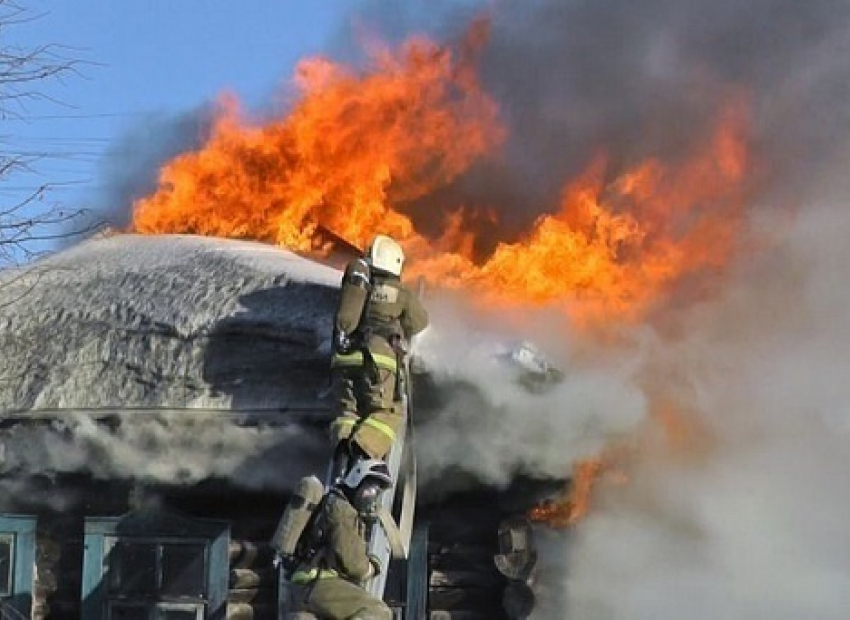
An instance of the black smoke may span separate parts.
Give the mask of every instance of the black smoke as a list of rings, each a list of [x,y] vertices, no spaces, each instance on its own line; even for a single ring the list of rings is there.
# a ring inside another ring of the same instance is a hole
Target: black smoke
[[[329,46],[328,55],[341,62],[354,65],[365,63],[364,40],[377,36],[392,45],[420,32],[448,45],[456,45],[475,18],[490,19],[490,40],[481,52],[480,71],[483,87],[497,100],[509,135],[502,151],[477,164],[451,184],[406,207],[416,217],[448,206],[487,207],[499,212],[501,226],[490,239],[509,239],[525,230],[538,215],[555,210],[564,183],[581,172],[592,158],[605,152],[612,180],[625,168],[648,157],[676,159],[702,147],[722,106],[733,96],[744,94],[750,102],[753,127],[751,147],[759,163],[757,196],[793,204],[814,174],[831,162],[850,136],[850,62],[850,0],[768,0],[699,2],[692,0],[530,0],[521,2],[463,1],[388,3],[371,0],[359,2],[348,15],[341,16],[338,34]],[[102,198],[110,220],[120,226],[128,222],[132,201],[154,190],[159,167],[176,154],[200,146],[210,125],[210,106],[204,105],[178,118],[147,118],[118,142],[104,172],[107,188]]]
[[[495,2],[415,3],[386,10],[386,3],[366,3],[355,23],[371,24],[371,31],[383,33],[392,41],[419,29],[447,40],[457,39],[473,16],[488,16],[492,23],[490,42],[482,52],[481,71],[484,88],[497,99],[510,133],[503,154],[478,165],[454,183],[422,201],[422,212],[444,204],[496,207],[508,228],[502,234],[526,227],[537,215],[554,209],[564,181],[576,176],[600,151],[608,155],[611,178],[633,163],[651,157],[674,159],[701,147],[721,107],[736,93],[749,97],[753,122],[752,148],[759,164],[760,196],[798,195],[813,172],[831,161],[850,135],[850,67],[850,0],[774,0],[698,2],[691,0],[534,0],[521,2]],[[339,46],[350,56],[358,31]]]
[[[209,134],[214,116],[214,104],[204,103],[191,110],[176,114],[152,113],[128,126],[125,131],[107,151],[104,157],[100,173],[104,179],[103,189],[95,200],[96,207],[93,218],[113,228],[124,229],[130,224],[133,202],[150,194],[156,189],[160,170],[164,164],[179,154],[199,148],[205,141]]]

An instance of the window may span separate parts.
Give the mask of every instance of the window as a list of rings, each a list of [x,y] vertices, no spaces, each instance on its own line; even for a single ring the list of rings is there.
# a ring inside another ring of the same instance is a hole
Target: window
[[[107,616],[112,620],[203,620],[204,616],[204,606],[200,604],[181,604],[167,603],[145,604],[127,604],[110,602]]]
[[[0,534],[0,597],[9,597],[13,592],[14,544],[15,539],[14,535],[6,534]]]
[[[35,560],[35,543],[36,517],[19,515],[0,515],[0,607],[3,613],[23,617],[29,617],[32,605],[32,595]]]
[[[83,584],[83,618],[87,620],[201,620],[223,618],[227,594],[229,527],[225,522],[192,519],[172,513],[139,512],[120,518],[87,518]]]
[[[171,544],[160,546],[160,558],[161,574],[160,585],[162,593],[166,596],[186,595],[196,597],[206,596],[205,559],[206,546],[201,544]]]
[[[157,545],[154,543],[122,541],[109,537],[107,541],[106,559],[108,564],[107,569],[107,575],[109,586],[108,591],[111,596],[153,595],[157,593]]]
[[[188,598],[205,599],[207,594],[206,571],[206,559],[207,545],[205,541],[169,540],[122,539],[114,537],[106,537],[108,592],[110,598],[124,598],[138,595],[165,598]]]
[[[148,620],[150,614],[148,606],[140,604],[135,605],[118,603],[114,603],[109,605],[108,616],[115,620]]]
[[[155,620],[195,620],[204,617],[200,614],[201,610],[192,606],[166,605],[159,605],[155,611]]]

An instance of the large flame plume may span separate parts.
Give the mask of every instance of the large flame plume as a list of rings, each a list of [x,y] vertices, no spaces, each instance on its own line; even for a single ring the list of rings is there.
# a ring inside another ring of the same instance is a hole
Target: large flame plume
[[[503,137],[494,101],[480,90],[470,64],[483,29],[471,29],[466,53],[458,55],[423,38],[412,39],[395,53],[381,47],[372,52],[373,69],[361,76],[324,58],[304,60],[297,68],[295,82],[301,96],[288,115],[257,128],[242,121],[235,101],[226,98],[205,147],[177,158],[162,169],[159,191],[135,205],[133,227],[144,233],[181,232],[261,240],[302,252],[322,250],[316,226],[322,225],[353,244],[363,247],[377,230],[411,243],[418,236],[411,220],[393,206],[415,199],[452,180],[478,157],[496,147]]]
[[[687,276],[723,268],[731,257],[743,225],[744,183],[747,169],[745,105],[732,103],[719,120],[710,144],[693,159],[673,167],[656,160],[645,161],[606,184],[604,157],[596,160],[581,179],[565,185],[558,210],[537,220],[533,230],[516,243],[501,243],[487,259],[477,264],[468,251],[445,252],[421,261],[414,270],[424,276],[436,274],[438,282],[460,288],[472,288],[506,302],[567,303],[572,313],[605,318],[635,318],[669,286]],[[464,247],[471,248],[473,239],[467,238]]]
[[[475,72],[475,56],[487,33],[485,21],[474,24],[459,52],[416,37],[396,50],[375,46],[371,68],[361,74],[319,57],[301,62],[295,77],[300,96],[287,115],[256,127],[243,120],[236,101],[226,98],[207,142],[200,150],[177,157],[162,169],[158,191],[134,204],[133,229],[145,233],[189,233],[260,240],[308,254],[328,251],[327,238],[318,233],[326,229],[362,248],[377,231],[398,237],[409,255],[408,277],[421,277],[438,286],[477,292],[480,298],[504,304],[557,304],[574,318],[635,319],[682,280],[706,281],[705,275],[724,267],[733,253],[741,231],[745,188],[749,169],[747,104],[744,97],[730,97],[711,132],[707,143],[696,145],[690,157],[675,163],[651,159],[614,172],[605,154],[594,154],[582,178],[565,180],[560,200],[526,232],[480,256],[482,229],[496,217],[486,206],[440,205],[421,222],[410,215],[410,202],[425,197],[467,171],[477,161],[498,155],[500,146],[509,134],[493,98],[483,91]]]
[[[486,40],[486,22],[475,23],[458,53],[424,38],[412,38],[396,50],[374,46],[370,70],[360,73],[320,57],[303,61],[295,73],[298,98],[286,115],[257,126],[245,121],[234,98],[225,98],[205,146],[176,158],[162,169],[158,191],[134,204],[133,228],[142,233],[189,233],[260,240],[313,256],[330,250],[326,230],[362,248],[376,232],[387,233],[402,241],[409,258],[406,277],[422,278],[434,286],[473,292],[479,300],[504,306],[556,305],[577,323],[639,320],[678,286],[686,284],[690,292],[703,290],[734,256],[744,232],[746,195],[753,168],[749,147],[748,97],[732,92],[708,128],[700,128],[690,151],[674,162],[657,157],[626,165],[611,163],[617,154],[591,153],[582,176],[564,180],[558,201],[528,229],[481,252],[485,230],[491,232],[497,215],[485,205],[443,204],[414,218],[411,206],[466,173],[478,161],[497,156],[510,135],[495,100],[483,89],[475,73],[476,52]],[[560,528],[575,524],[590,510],[592,493],[602,479],[622,479],[615,463],[626,450],[616,446],[602,455],[576,463],[563,497],[533,509],[531,518]],[[680,417],[666,407],[653,418],[666,430]]]

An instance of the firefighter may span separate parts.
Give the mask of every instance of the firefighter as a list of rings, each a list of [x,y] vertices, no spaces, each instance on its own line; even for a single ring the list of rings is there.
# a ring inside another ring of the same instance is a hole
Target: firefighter
[[[377,557],[368,555],[366,535],[368,526],[375,521],[381,494],[391,486],[390,472],[383,461],[366,459],[356,463],[341,482],[331,489],[323,503],[314,534],[315,540],[312,558],[297,566],[290,578],[290,590],[296,611],[314,613],[318,618],[330,620],[391,620],[393,616],[389,606],[365,590],[363,584],[382,570],[381,562]]]
[[[410,338],[428,326],[428,316],[418,297],[400,281],[405,256],[399,244],[387,235],[377,235],[363,256],[349,263],[343,275],[339,305],[335,316],[332,367],[338,412],[330,430],[335,447],[335,480],[343,475],[348,467],[359,458],[383,459],[389,451],[403,422],[403,415],[398,387],[399,375]]]

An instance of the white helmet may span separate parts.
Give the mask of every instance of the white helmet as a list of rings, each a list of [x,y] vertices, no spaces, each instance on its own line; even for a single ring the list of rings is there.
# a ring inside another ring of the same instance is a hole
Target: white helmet
[[[367,255],[373,268],[387,272],[400,277],[405,258],[404,253],[401,247],[395,240],[388,236],[384,235],[376,235],[368,248]]]
[[[392,484],[392,479],[388,468],[385,462],[379,459],[367,459],[363,460],[358,460],[341,482],[350,489],[355,489],[365,480],[372,480],[385,489],[389,488]]]
[[[374,518],[377,514],[381,494],[393,484],[388,467],[383,461],[376,459],[359,460],[342,481],[342,485],[349,489],[346,493],[352,505],[362,518],[369,520]]]

